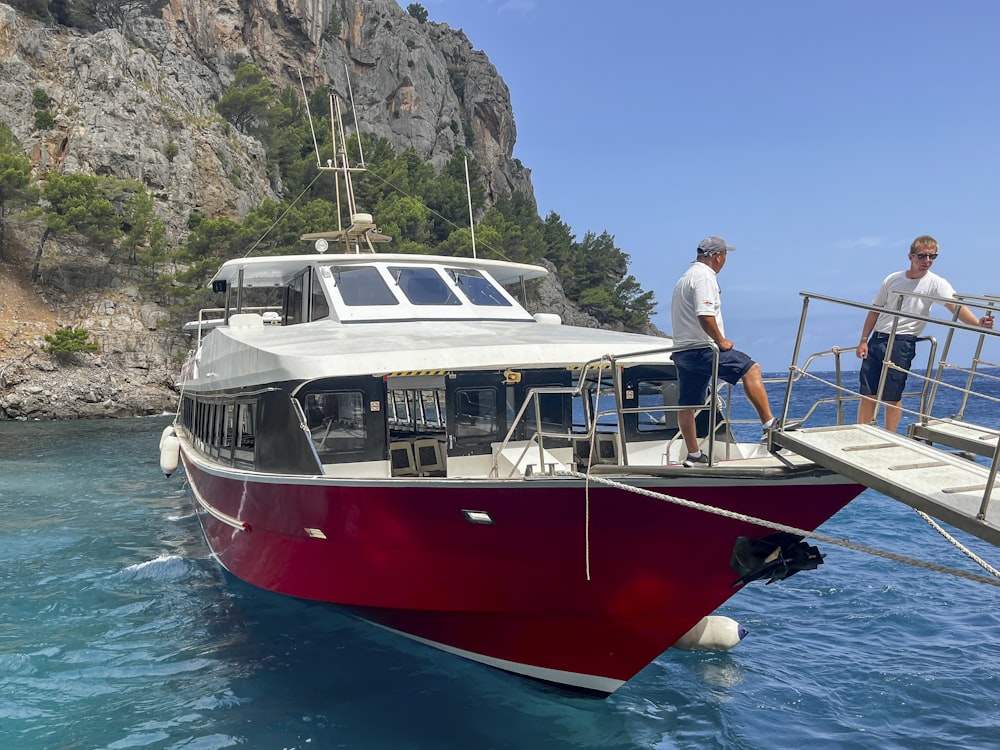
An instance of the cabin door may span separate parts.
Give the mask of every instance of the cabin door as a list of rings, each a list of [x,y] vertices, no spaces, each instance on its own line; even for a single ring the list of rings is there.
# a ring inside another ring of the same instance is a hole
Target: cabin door
[[[456,373],[446,378],[446,386],[448,449],[448,456],[463,456],[488,454],[492,452],[491,444],[500,441],[507,432],[504,375],[499,372],[476,372],[472,373]]]

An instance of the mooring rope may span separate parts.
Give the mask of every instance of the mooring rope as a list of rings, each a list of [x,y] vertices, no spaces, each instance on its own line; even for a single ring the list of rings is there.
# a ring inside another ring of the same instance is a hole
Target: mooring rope
[[[983,566],[997,577],[992,578],[876,548],[858,544],[845,539],[841,539],[727,510],[685,499],[628,485],[605,478],[570,470],[556,471],[557,475],[571,476],[586,480],[588,488],[591,481],[611,487],[716,515],[800,536],[913,566],[951,575],[980,583],[1000,587],[1000,573],[985,564]]]
[[[995,577],[1000,578],[1000,572],[956,539],[945,530],[928,515],[922,511],[915,511],[933,528],[960,551]]]

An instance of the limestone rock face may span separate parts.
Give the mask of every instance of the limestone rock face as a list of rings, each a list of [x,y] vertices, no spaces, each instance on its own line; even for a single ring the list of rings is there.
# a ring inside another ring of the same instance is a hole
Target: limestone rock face
[[[360,129],[388,139],[398,151],[409,147],[440,168],[459,147],[469,150],[480,166],[487,190],[487,206],[513,190],[534,198],[529,171],[512,157],[516,134],[509,90],[485,54],[475,49],[463,32],[438,23],[420,23],[392,0],[170,0],[158,18],[131,17],[124,29],[90,33],[33,20],[0,1],[0,117],[24,146],[40,179],[47,173],[84,173],[137,180],[147,187],[174,246],[185,241],[191,215],[240,218],[264,199],[282,199],[282,186],[268,170],[265,151],[257,140],[239,132],[217,114],[215,105],[231,83],[236,63],[247,59],[265,72],[277,88],[305,86],[307,94],[330,87],[347,99],[352,93]],[[85,248],[73,248],[63,241],[58,249],[63,262],[45,275],[44,299],[61,324],[86,327],[101,346],[99,355],[80,356],[69,370],[41,353],[42,336],[34,336],[33,355],[0,346],[0,418],[46,418],[154,413],[173,408],[172,383],[189,341],[165,325],[166,314],[131,287],[126,270],[93,266]],[[8,229],[27,258],[42,233],[36,225]],[[54,124],[41,130],[36,123],[35,91],[45,92]],[[577,319],[554,290],[546,304],[570,322]]]
[[[235,62],[246,58],[266,72],[276,86],[300,88],[300,74],[308,93],[329,86],[346,98],[352,92],[360,129],[387,138],[399,152],[409,146],[440,168],[458,147],[468,148],[481,166],[487,187],[487,204],[514,189],[532,196],[530,172],[512,158],[516,132],[508,89],[484,53],[474,50],[465,35],[443,24],[419,23],[392,0],[221,0],[171,0],[160,18],[132,18],[125,37],[115,29],[89,34],[28,19],[0,3],[0,117],[26,147],[39,172],[83,172],[139,180],[149,188],[174,240],[182,241],[191,211],[210,216],[241,216],[264,198],[280,197],[281,187],[269,180],[265,154],[259,142],[234,130],[214,111],[215,104],[232,81]],[[35,128],[33,94],[37,88],[49,95],[55,126],[42,132]]]

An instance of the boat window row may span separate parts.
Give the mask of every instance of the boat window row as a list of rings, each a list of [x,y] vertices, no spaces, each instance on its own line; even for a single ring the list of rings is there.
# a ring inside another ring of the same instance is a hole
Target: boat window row
[[[622,444],[671,439],[676,433],[676,379],[662,368],[633,367],[621,380],[621,412],[611,382],[595,380],[577,392],[571,372],[565,369],[525,370],[512,379],[509,372],[468,372],[434,376],[350,377],[315,380],[292,389],[270,388],[252,394],[184,396],[181,416],[197,450],[220,464],[242,468],[300,474],[330,473],[329,466],[375,462],[394,464],[423,449],[424,476],[442,474],[449,457],[490,457],[510,432],[512,441],[531,440],[540,427],[546,448],[580,448],[589,425],[596,423],[598,432],[609,437],[596,440],[601,460],[616,461]]]
[[[511,307],[512,303],[493,283],[476,269],[445,268],[446,277],[441,275],[437,268],[413,266],[389,266],[386,270],[393,283],[410,303],[419,306],[434,305],[459,306],[466,301],[477,306]],[[382,274],[376,266],[338,266],[328,267],[334,286],[346,306],[375,306],[398,305],[399,301]]]
[[[255,403],[243,401],[237,402],[214,399],[208,400],[197,400],[186,398],[182,404],[182,421],[188,429],[194,444],[201,452],[222,463],[249,468],[254,467],[255,433]]]
[[[323,265],[304,268],[282,287],[250,286],[232,289],[237,298],[232,300],[235,309],[241,311],[267,312],[275,324],[292,325],[329,318],[332,312],[330,298],[338,299],[347,308],[389,308],[405,301],[416,307],[432,306],[454,308],[469,304],[479,308],[513,308],[513,302],[489,277],[474,269],[397,266],[353,265]],[[397,296],[392,287],[396,287],[402,296]]]

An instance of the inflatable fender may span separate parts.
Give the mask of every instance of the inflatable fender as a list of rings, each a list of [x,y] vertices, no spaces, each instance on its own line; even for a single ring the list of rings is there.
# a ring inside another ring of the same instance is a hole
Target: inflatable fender
[[[179,453],[180,443],[173,426],[168,426],[161,435],[159,446],[159,460],[160,468],[168,479],[177,469],[179,464]]]
[[[736,645],[748,634],[748,630],[731,618],[724,616],[711,615],[702,618],[698,623],[673,644],[673,648],[690,651],[709,651],[713,652],[729,650]]]

